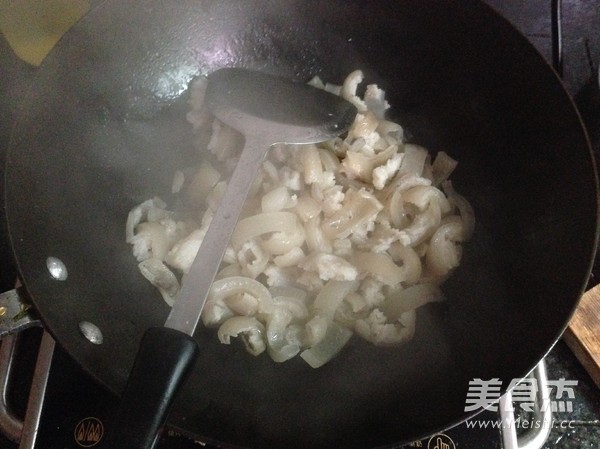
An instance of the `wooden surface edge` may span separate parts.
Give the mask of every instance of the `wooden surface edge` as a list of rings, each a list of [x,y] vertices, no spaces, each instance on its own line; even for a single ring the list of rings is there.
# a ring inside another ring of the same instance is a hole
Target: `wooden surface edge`
[[[584,294],[568,326],[563,335],[563,339],[598,387],[600,388],[600,285],[597,285]]]

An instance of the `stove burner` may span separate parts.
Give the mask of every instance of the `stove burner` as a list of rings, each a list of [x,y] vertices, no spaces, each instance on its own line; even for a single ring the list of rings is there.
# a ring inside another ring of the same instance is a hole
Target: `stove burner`
[[[85,376],[81,375],[79,367],[59,348],[55,347],[55,342],[45,330],[40,337],[36,336],[39,346],[24,421],[12,414],[7,401],[13,365],[17,356],[16,345],[21,338],[31,338],[25,332],[5,337],[0,348],[0,399],[0,432],[12,441],[19,444],[19,449],[64,449],[91,448],[101,443],[105,430],[105,424],[116,411],[117,399]],[[543,360],[529,377],[537,383],[540,392],[535,399],[534,419],[541,424],[525,434],[516,435],[515,414],[505,411],[512,410],[513,399],[509,391],[500,400],[500,414],[485,412],[477,416],[477,420],[494,420],[501,423],[505,429],[502,433],[505,449],[540,449],[550,433],[552,418],[545,366]],[[476,430],[461,426],[419,442],[413,443],[412,447],[439,447],[450,448],[456,443],[474,440]],[[162,433],[157,449],[197,449],[199,444],[209,449],[214,447],[167,427]],[[495,436],[498,430],[490,429]],[[57,365],[61,369],[51,369]]]

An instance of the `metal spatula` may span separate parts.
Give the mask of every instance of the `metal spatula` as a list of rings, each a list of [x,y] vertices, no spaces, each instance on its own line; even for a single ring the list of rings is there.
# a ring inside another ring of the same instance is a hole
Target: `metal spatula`
[[[171,402],[198,354],[198,346],[192,336],[196,328],[210,288],[238,219],[248,192],[270,146],[276,143],[308,144],[321,142],[335,137],[346,131],[352,123],[357,111],[352,104],[336,96],[319,89],[285,79],[243,69],[228,68],[219,70],[210,75],[205,101],[210,111],[223,122],[245,135],[245,144],[220,206],[216,212],[188,274],[184,277],[181,289],[164,327],[151,328],[146,331],[121,401],[121,407],[109,430],[106,448],[130,449],[151,448],[154,444],[160,427],[164,424]]]

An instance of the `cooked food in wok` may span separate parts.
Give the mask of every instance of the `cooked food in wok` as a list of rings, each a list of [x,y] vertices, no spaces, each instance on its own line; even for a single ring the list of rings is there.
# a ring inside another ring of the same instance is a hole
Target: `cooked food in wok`
[[[370,83],[361,95],[356,92],[364,77],[359,69],[349,74],[341,86],[324,83],[316,76],[309,84],[341,96],[355,105],[359,111],[347,136],[316,145],[273,145],[257,177],[211,290],[201,317],[205,326],[216,328],[219,341],[228,345],[234,336],[242,340],[248,352],[256,356],[266,351],[275,362],[283,362],[299,354],[313,368],[322,366],[340,351],[354,333],[378,346],[396,346],[412,339],[415,329],[417,307],[444,299],[439,287],[460,263],[462,245],[474,231],[474,212],[466,199],[454,191],[449,177],[458,163],[443,151],[433,158],[424,147],[406,142],[402,126],[385,118],[388,105],[384,91]],[[189,90],[191,109],[187,116],[195,132],[199,163],[175,172],[172,189],[176,201],[169,205],[156,196],[131,209],[126,226],[126,237],[144,277],[157,287],[165,301],[172,306],[180,286],[180,277],[188,272],[223,195],[243,142],[243,136],[207,113],[202,107],[206,78],[195,79]]]

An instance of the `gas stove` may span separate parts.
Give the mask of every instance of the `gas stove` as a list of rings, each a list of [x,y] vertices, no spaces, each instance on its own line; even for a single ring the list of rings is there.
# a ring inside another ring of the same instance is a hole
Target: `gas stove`
[[[18,335],[4,338],[0,350],[0,449],[67,449],[92,448],[98,445],[104,432],[103,422],[114,413],[117,398],[96,383],[62,350],[42,328],[34,325]],[[489,4],[511,21],[562,74],[565,86],[576,102],[588,129],[596,154],[600,157],[600,94],[598,88],[598,64],[600,60],[600,9],[596,0],[486,0]],[[600,392],[564,343],[560,340],[545,359],[546,378],[555,381],[561,379],[575,382],[571,398],[552,408],[554,424],[548,434],[543,434],[546,443],[522,447],[553,449],[600,447]],[[486,410],[470,421],[411,445],[431,449],[474,448],[503,448],[506,438],[493,423],[499,422],[498,412]],[[16,58],[4,40],[0,38],[0,97],[10,100],[0,106],[0,154],[4,160],[10,127],[18,93],[22,90],[35,70]],[[167,427],[163,432],[158,445],[160,449],[187,449],[213,446]],[[17,276],[6,239],[0,239],[0,288],[5,292],[13,288]],[[600,284],[600,264],[596,263],[588,287]],[[544,382],[542,364],[534,373],[535,381]],[[1,220],[0,233],[6,235],[5,223]],[[559,36],[561,40],[553,42],[553,36]],[[521,444],[527,438],[520,434]]]

